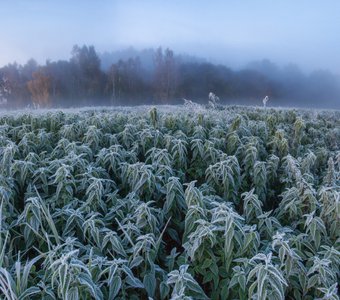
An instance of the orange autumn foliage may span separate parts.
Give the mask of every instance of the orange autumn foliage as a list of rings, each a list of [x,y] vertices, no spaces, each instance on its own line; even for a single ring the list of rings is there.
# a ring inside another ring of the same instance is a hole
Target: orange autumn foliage
[[[33,103],[38,106],[41,107],[48,107],[50,103],[50,92],[49,94],[50,86],[50,78],[39,71],[32,73],[33,80],[28,81],[27,86],[31,94]]]

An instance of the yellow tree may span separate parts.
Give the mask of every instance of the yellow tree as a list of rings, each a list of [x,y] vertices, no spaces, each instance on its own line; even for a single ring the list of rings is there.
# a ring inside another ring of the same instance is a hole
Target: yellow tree
[[[29,81],[28,80],[27,86],[31,94],[33,103],[39,107],[48,107],[50,103],[50,92],[49,94],[50,86],[50,80],[49,76],[47,76],[41,71],[37,71],[32,74],[33,79]]]

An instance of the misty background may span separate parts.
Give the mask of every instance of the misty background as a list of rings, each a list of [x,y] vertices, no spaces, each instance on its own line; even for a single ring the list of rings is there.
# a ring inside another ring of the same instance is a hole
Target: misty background
[[[0,106],[19,107],[35,104],[51,107],[89,105],[163,103],[172,104],[183,103],[183,98],[206,103],[210,91],[218,95],[223,103],[261,105],[262,98],[267,94],[270,98],[269,105],[333,108],[340,108],[340,41],[337,35],[340,29],[340,2],[333,0],[325,2],[311,0],[292,1],[247,0],[241,1],[133,1],[91,1],[73,2],[64,0],[56,2],[38,0],[26,1],[15,0],[0,3],[0,25],[2,29],[0,61]]]

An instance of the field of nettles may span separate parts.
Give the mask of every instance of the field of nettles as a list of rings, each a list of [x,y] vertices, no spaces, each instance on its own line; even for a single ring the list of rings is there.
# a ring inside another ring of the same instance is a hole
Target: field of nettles
[[[172,108],[159,106],[124,109],[84,109],[80,111],[24,111],[17,113],[0,113],[0,299],[275,299],[339,299],[340,261],[340,111],[324,111],[230,107],[211,109],[181,106]]]

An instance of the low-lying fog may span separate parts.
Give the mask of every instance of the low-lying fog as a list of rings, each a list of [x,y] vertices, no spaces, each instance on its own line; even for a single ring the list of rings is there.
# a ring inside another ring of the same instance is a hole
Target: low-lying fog
[[[158,104],[170,104],[183,103],[183,98],[199,102],[207,101],[208,94],[213,91],[223,103],[261,104],[261,100],[268,94],[271,105],[335,108],[340,108],[340,41],[337,35],[340,30],[340,1],[328,0],[327,5],[318,1],[298,1],[290,0],[277,2],[268,0],[244,1],[158,1],[154,0],[138,1],[82,1],[82,4],[68,1],[49,2],[41,0],[27,1],[12,0],[2,3],[0,25],[2,29],[0,64],[0,107],[21,107],[29,105],[49,107],[89,105],[132,105],[145,103]]]

